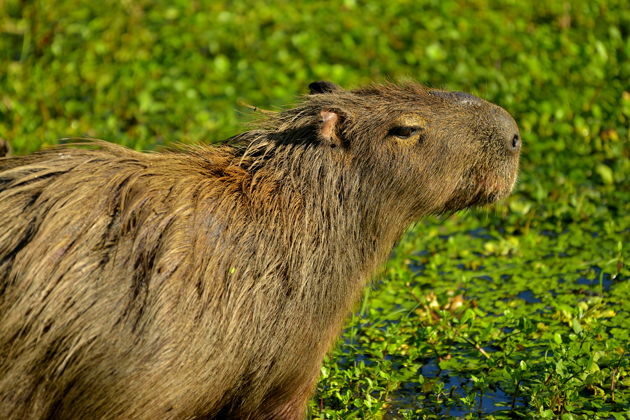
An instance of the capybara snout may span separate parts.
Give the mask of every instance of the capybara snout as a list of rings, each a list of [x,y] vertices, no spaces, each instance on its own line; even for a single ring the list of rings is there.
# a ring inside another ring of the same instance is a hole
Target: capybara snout
[[[436,90],[431,90],[430,94],[447,99],[463,106],[482,107],[490,108],[490,123],[496,131],[493,135],[500,145],[505,147],[508,153],[515,154],[519,154],[521,144],[518,126],[510,114],[503,109],[497,106],[468,93],[456,91],[452,92]],[[483,120],[478,122],[483,124]]]
[[[377,85],[346,91],[329,81],[310,84],[311,93],[292,109],[267,115],[256,128],[235,136],[221,146],[197,145],[145,154],[104,142],[54,148],[26,156],[0,157],[0,419],[44,418],[173,419],[193,418],[302,419],[324,356],[341,332],[343,321],[361,295],[362,288],[383,263],[406,228],[421,217],[494,201],[510,193],[516,179],[521,141],[517,125],[504,109],[468,94],[428,89],[419,85]]]

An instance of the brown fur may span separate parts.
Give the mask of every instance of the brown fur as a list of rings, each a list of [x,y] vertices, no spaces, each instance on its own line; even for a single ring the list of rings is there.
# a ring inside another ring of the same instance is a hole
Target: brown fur
[[[11,150],[10,151],[10,146],[8,142],[6,140],[0,139],[0,158],[6,156],[10,154]]]
[[[323,82],[312,86],[313,93],[295,108],[270,116],[260,128],[240,134],[221,147],[202,145],[158,153],[140,153],[100,141],[87,148],[55,148],[24,157],[0,158],[0,419],[41,418],[177,419],[190,418],[302,419],[324,355],[337,337],[363,286],[385,260],[406,226],[426,214],[447,212],[493,201],[509,193],[515,180],[518,163],[518,130],[511,117],[499,107],[468,95],[429,90],[419,85],[374,86],[349,92]],[[397,127],[410,125],[418,128],[406,138]]]

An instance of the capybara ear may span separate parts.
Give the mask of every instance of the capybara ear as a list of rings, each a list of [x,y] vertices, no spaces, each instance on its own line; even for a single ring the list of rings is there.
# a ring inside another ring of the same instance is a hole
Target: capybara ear
[[[11,150],[10,146],[8,142],[2,139],[0,139],[0,157],[7,156],[10,154]]]
[[[309,84],[310,94],[324,94],[342,90],[340,87],[333,83],[328,81],[316,81]]]
[[[345,116],[340,110],[324,109],[320,111],[320,136],[324,143],[332,148],[343,145],[343,141],[340,135],[341,130],[341,126],[345,120]]]

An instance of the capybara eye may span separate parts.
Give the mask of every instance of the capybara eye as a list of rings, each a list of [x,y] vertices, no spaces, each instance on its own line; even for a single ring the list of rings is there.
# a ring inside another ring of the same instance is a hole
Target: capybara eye
[[[413,126],[400,126],[398,127],[394,127],[389,130],[388,135],[400,138],[401,139],[407,139],[416,134],[421,130],[421,127]]]

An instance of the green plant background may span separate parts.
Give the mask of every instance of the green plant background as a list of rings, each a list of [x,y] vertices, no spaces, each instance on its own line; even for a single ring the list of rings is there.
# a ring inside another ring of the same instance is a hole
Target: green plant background
[[[630,5],[627,0],[525,1],[494,0],[372,1],[194,1],[102,0],[33,1],[0,0],[0,137],[10,141],[15,153],[27,153],[71,136],[99,137],[145,151],[169,142],[216,141],[239,132],[250,117],[238,100],[273,110],[291,105],[312,80],[328,79],[350,89],[374,81],[415,79],[433,87],[471,92],[506,107],[520,124],[524,143],[520,180],[513,195],[491,209],[467,211],[446,219],[430,217],[411,228],[349,322],[346,332],[328,358],[309,410],[310,418],[441,418],[446,417],[629,418],[629,334],[630,286],[627,265],[630,233]]]

